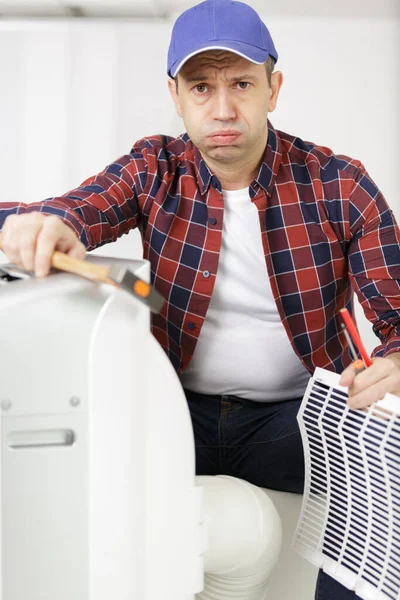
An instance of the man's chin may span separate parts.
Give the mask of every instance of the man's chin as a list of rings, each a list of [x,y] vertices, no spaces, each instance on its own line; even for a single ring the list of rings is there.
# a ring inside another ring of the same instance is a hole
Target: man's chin
[[[233,162],[238,160],[243,154],[243,148],[238,147],[236,146],[231,145],[227,146],[219,146],[205,147],[202,152],[207,156],[214,160],[218,160],[222,162]]]

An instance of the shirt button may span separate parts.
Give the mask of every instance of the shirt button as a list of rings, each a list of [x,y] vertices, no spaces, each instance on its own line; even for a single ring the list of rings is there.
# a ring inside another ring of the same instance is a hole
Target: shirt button
[[[203,277],[205,278],[209,278],[210,276],[210,272],[208,270],[204,270],[206,271],[203,271]]]
[[[196,326],[194,322],[190,322],[187,324],[187,328],[190,330],[194,330]]]
[[[217,223],[217,219],[215,217],[211,217],[209,220],[209,222],[211,225],[215,225]]]

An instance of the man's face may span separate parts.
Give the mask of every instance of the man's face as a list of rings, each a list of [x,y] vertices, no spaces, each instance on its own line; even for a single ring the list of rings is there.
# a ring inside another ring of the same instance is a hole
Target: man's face
[[[187,131],[192,141],[201,151],[204,157],[220,163],[242,163],[251,154],[262,152],[267,141],[267,113],[275,108],[281,82],[281,74],[274,74],[276,91],[269,87],[265,66],[255,64],[231,52],[213,50],[204,52],[193,57],[184,65],[178,75],[178,92],[174,81],[169,81],[170,90],[178,113],[183,119]]]

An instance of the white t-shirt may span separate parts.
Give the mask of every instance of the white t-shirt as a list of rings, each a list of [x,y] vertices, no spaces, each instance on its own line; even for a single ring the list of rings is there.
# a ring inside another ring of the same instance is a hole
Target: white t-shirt
[[[251,201],[248,188],[232,191],[223,191],[224,205],[224,217],[221,252],[215,285],[210,303],[191,362],[180,377],[183,387],[199,393],[223,395],[230,394],[256,401],[275,401],[298,398],[303,395],[310,375],[292,348],[278,312],[269,281],[262,243],[258,209]]]

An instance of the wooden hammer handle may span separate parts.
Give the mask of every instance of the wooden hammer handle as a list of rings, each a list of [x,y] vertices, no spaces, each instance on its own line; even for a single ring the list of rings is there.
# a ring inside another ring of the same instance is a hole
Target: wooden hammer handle
[[[108,278],[108,268],[100,265],[96,265],[87,261],[73,258],[59,251],[55,251],[52,256],[51,265],[57,269],[77,274],[94,281],[114,284],[115,283]],[[0,231],[0,250],[2,250],[1,244],[2,242],[2,235]]]
[[[70,257],[67,255],[58,251],[54,251],[51,262],[52,266],[60,270],[66,271],[80,275],[94,281],[110,283],[108,276],[109,268],[100,265],[96,265],[87,261]]]

